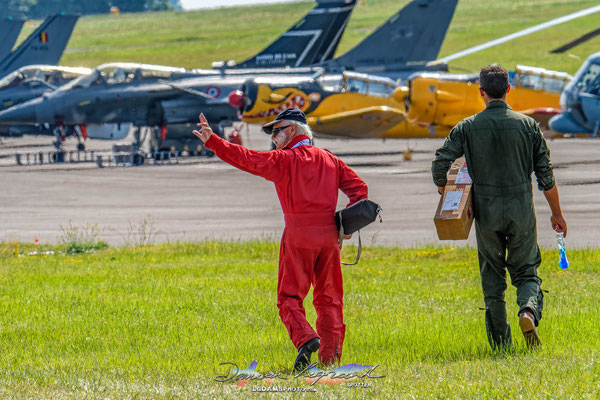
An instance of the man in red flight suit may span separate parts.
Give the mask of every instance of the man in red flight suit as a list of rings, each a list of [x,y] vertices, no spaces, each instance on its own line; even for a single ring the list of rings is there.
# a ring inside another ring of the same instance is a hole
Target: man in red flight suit
[[[319,349],[319,359],[323,364],[331,365],[340,360],[345,331],[343,320],[343,289],[338,236],[335,221],[335,213],[339,188],[350,198],[350,205],[369,196],[367,186],[346,164],[330,152],[311,145],[312,134],[302,111],[296,108],[290,108],[281,112],[274,121],[264,126],[263,130],[270,135],[276,147],[273,151],[255,151],[228,142],[213,134],[204,116],[200,114],[199,130],[193,132],[222,160],[242,170],[274,182],[285,219],[285,225],[280,248],[277,295],[279,314],[293,343],[299,351],[294,366],[295,371],[303,371],[310,363],[311,354]],[[307,321],[302,303],[313,284],[313,304],[317,313],[316,332]]]

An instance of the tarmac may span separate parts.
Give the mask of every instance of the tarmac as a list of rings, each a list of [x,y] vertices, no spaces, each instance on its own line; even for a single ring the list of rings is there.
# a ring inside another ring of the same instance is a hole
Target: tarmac
[[[272,183],[234,168],[215,158],[200,157],[182,158],[175,164],[99,168],[94,162],[35,165],[16,165],[14,152],[51,151],[51,137],[4,138],[0,145],[0,180],[2,187],[0,194],[0,240],[30,242],[38,238],[41,243],[60,243],[65,232],[73,229],[97,228],[98,237],[111,245],[137,244],[149,239],[155,243],[177,241],[279,239],[284,225],[282,212]],[[365,180],[369,187],[369,197],[383,207],[383,223],[375,222],[362,231],[363,245],[416,246],[434,245],[475,246],[474,227],[467,241],[441,241],[437,239],[433,218],[439,199],[431,178],[430,168],[435,149],[443,143],[441,139],[397,140],[349,140],[316,138],[316,145],[333,151]],[[600,240],[600,139],[556,139],[549,142],[564,214],[568,224],[567,248],[597,247]],[[556,247],[555,235],[549,223],[550,211],[542,192],[533,189],[538,219],[538,238],[541,246]],[[247,147],[262,150],[270,149],[269,138],[252,126],[242,137]],[[97,151],[108,151],[113,143],[90,140],[86,147]],[[403,160],[403,153],[408,147],[413,150],[412,160]],[[343,208],[348,201],[341,191],[337,208]],[[69,141],[65,148],[75,149],[75,141]]]

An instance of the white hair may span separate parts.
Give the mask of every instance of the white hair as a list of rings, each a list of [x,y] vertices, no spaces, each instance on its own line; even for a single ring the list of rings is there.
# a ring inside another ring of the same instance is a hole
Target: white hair
[[[306,124],[296,121],[292,120],[288,120],[288,122],[289,122],[295,126],[297,130],[299,135],[303,135],[308,136],[312,141],[313,137],[313,136],[311,128]]]

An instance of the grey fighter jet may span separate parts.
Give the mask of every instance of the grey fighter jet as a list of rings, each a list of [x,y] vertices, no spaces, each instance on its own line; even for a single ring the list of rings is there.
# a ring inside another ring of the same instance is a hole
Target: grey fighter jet
[[[199,106],[204,110],[218,132],[224,127],[219,122],[237,119],[237,111],[229,105],[229,93],[242,85],[248,75],[234,75],[225,78],[219,77],[220,86],[214,86],[214,77],[181,78],[186,76],[186,69],[179,68],[130,63],[110,63],[94,68],[91,73],[75,79],[52,92],[6,110],[12,117],[7,118],[13,121],[25,121],[71,129],[76,126],[83,132],[87,131],[86,126],[92,124],[112,124],[131,123],[135,126],[159,127],[161,136],[158,141],[159,148],[166,135],[166,125],[190,122],[189,115],[196,114]],[[113,137],[113,139],[121,139],[124,137]]]
[[[0,80],[0,110],[4,110],[16,105],[41,96],[46,93],[50,92],[78,77],[84,75],[91,73],[91,69],[87,68],[77,68],[46,65],[31,65],[22,67],[6,76]],[[0,136],[21,136],[24,134],[53,134],[53,127],[41,125],[24,125],[0,126]]]
[[[175,124],[193,124],[197,119],[198,112],[203,112],[216,132],[222,133],[224,128],[239,120],[238,113],[239,102],[244,100],[239,90],[246,80],[258,76],[275,76],[290,75],[290,79],[324,73],[321,65],[327,65],[325,61],[308,68],[228,69],[205,71],[182,71],[166,69],[170,74],[159,79],[143,79],[144,74],[150,74],[158,68],[133,64],[110,64],[96,68],[92,74],[73,81],[53,93],[12,108],[0,113],[1,123],[21,123],[25,121],[69,126],[103,122],[110,123],[130,122],[137,126],[160,127],[161,136],[157,148],[163,150],[174,145],[180,149],[185,145],[195,148],[187,142],[194,140],[189,133],[194,125],[184,128],[185,138],[170,144],[167,139],[182,139],[171,126]],[[378,52],[369,52],[377,61],[386,62],[388,54],[404,54],[405,65],[396,60],[398,65],[402,64],[402,71],[410,70],[411,63],[419,58],[426,58],[418,65],[421,67],[436,56],[455,8],[457,0],[415,0],[373,33],[380,41],[376,45],[370,37],[339,59],[348,61],[349,69],[363,65],[359,55],[364,46],[377,48]],[[381,35],[390,36],[390,45],[381,42]],[[417,48],[426,45],[433,46],[429,53]],[[333,0],[318,2],[331,6]],[[376,64],[367,63],[371,69]],[[436,5],[442,8],[443,12],[437,10]],[[381,65],[380,70],[385,70],[385,65]]]
[[[46,112],[40,112],[29,122],[52,127],[56,125],[65,129],[76,125],[83,127],[89,124],[111,122],[130,122],[137,125],[158,126],[165,132],[165,124],[175,122],[175,114],[181,115],[181,106],[195,101],[210,102],[210,110],[206,110],[217,131],[222,131],[224,121],[237,120],[237,111],[228,105],[228,95],[234,88],[239,88],[244,80],[258,71],[255,67],[286,68],[292,67],[296,68],[325,61],[332,58],[357,0],[318,0],[317,5],[274,42],[255,56],[234,67],[228,62],[226,69],[192,70],[137,64],[109,64],[98,67],[87,77],[34,101],[37,110],[47,108]],[[212,78],[211,82],[198,82],[193,86],[205,90],[200,96],[192,89],[186,89],[190,84],[185,78],[201,77]],[[117,91],[127,94],[127,102],[120,98],[104,95]],[[70,100],[79,98],[90,99],[89,107]],[[179,113],[169,106],[174,102],[167,100],[182,97],[175,102],[179,108]],[[178,84],[166,84],[158,81],[171,81],[175,79],[184,79]],[[150,92],[145,91],[151,83],[157,85],[152,87]],[[7,105],[11,105],[11,99],[6,98]],[[240,79],[231,76],[244,75]],[[147,74],[156,75],[151,79]]]
[[[13,106],[43,95],[45,93],[50,92],[80,76],[90,74],[92,70],[90,68],[54,66],[55,65],[31,65],[20,68],[9,74],[0,80],[0,111]]]

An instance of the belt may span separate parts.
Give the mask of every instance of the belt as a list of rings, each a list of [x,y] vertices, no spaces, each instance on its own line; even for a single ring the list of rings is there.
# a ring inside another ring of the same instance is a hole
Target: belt
[[[328,212],[326,213],[288,213],[284,214],[285,224],[291,226],[335,226],[335,212]]]

